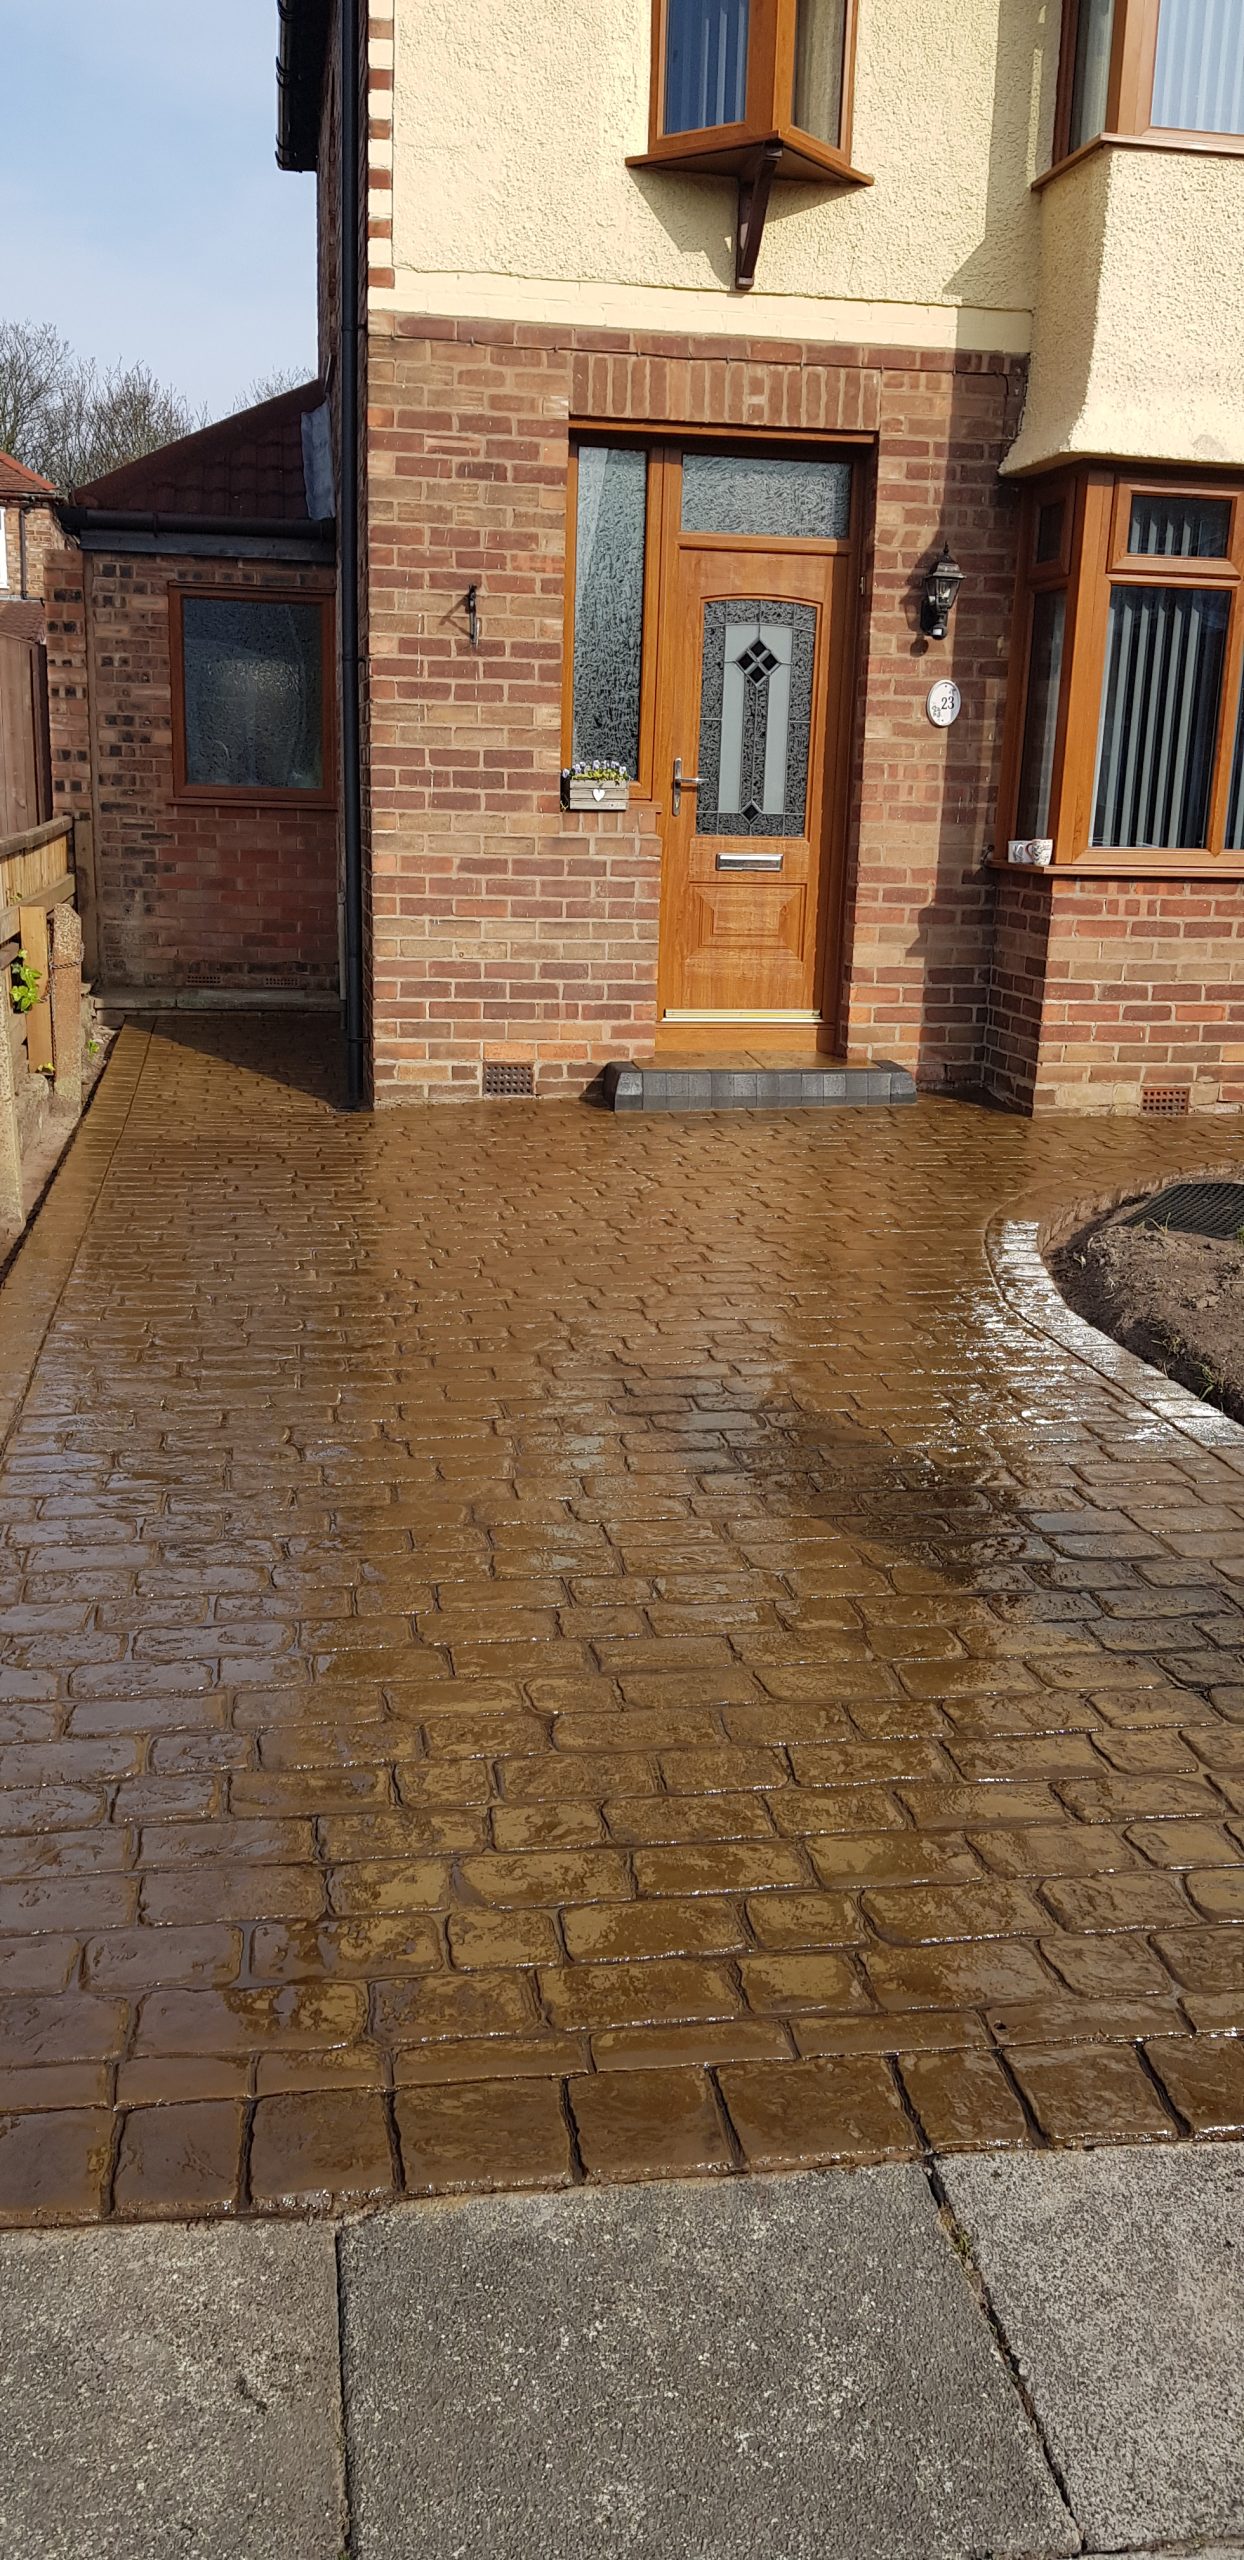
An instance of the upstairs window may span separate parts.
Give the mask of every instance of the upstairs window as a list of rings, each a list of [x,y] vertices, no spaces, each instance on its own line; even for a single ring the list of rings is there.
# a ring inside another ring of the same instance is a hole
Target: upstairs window
[[[681,163],[720,173],[745,174],[759,152],[770,149],[777,178],[860,178],[850,165],[850,120],[856,0],[654,0],[653,69],[649,146],[634,165]]]
[[[1178,132],[1201,141],[1244,138],[1244,0],[1064,0],[1054,158],[1056,163],[1098,137],[1156,137]]]

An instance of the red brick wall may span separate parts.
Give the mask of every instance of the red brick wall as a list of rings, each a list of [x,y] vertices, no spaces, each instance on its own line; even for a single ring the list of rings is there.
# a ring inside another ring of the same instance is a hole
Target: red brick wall
[[[659,845],[650,804],[613,819],[566,817],[558,805],[568,419],[865,434],[876,439],[876,525],[861,663],[868,715],[857,751],[845,985],[847,1034],[856,1045],[912,1063],[933,1084],[976,1078],[988,988],[989,883],[981,876],[996,778],[997,722],[1010,603],[1014,499],[995,481],[1023,371],[999,358],[760,343],[725,352],[721,343],[401,317],[371,326],[368,529],[374,928],[374,1070],[377,1099],[478,1092],[482,1060],[509,1052],[533,1061],[539,1090],[580,1090],[608,1058],[649,1052],[654,1031]],[[945,530],[968,574],[950,644],[926,646],[918,637],[918,573]],[[957,730],[935,733],[922,712],[929,682],[947,672],[962,682],[966,711]],[[469,651],[459,600],[472,580],[480,585],[484,646]]]
[[[332,572],[290,564],[65,554],[49,566],[49,684],[56,805],[93,816],[98,966],[102,985],[323,991],[337,987],[336,816],[331,806],[304,809],[176,802],[173,792],[169,594],[171,585],[275,586],[299,593],[332,594]]]
[[[1031,956],[1046,946],[1036,1054],[1028,1020],[1010,1012],[1000,972],[995,973],[996,1036],[988,1069],[991,1089],[1024,1108],[1106,1112],[1137,1109],[1146,1086],[1188,1087],[1192,1111],[1244,1108],[1244,882],[1164,881],[1153,884],[1050,875],[1022,882],[1000,881],[999,956],[1025,934]]]
[[[37,502],[24,509],[15,502],[8,502],[0,511],[4,513],[6,532],[7,588],[0,584],[0,594],[18,598],[22,592],[21,569],[22,524],[24,518],[26,561],[25,593],[32,600],[44,596],[48,556],[59,551],[63,542],[61,527],[50,505]]]

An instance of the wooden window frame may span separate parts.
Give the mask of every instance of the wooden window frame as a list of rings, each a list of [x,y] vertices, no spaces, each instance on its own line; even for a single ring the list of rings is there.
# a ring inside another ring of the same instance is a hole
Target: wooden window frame
[[[1225,823],[1235,737],[1244,683],[1244,477],[1088,467],[1029,482],[1024,493],[999,809],[1003,825],[993,861],[1007,870],[1006,841],[1015,832],[1027,705],[1033,598],[1042,591],[1065,589],[1067,605],[1047,830],[1054,843],[1053,868],[1088,876],[1244,878],[1244,852],[1224,847]],[[1091,842],[1099,733],[1106,670],[1111,589],[1122,585],[1167,587],[1180,584],[1221,589],[1230,599],[1205,848],[1097,847]],[[1230,500],[1233,509],[1227,552],[1212,558],[1131,553],[1127,548],[1132,503],[1136,495]],[[1064,556],[1057,562],[1035,563],[1037,511],[1058,494],[1067,496]]]
[[[291,809],[332,807],[336,799],[335,738],[333,714],[333,678],[335,643],[335,608],[332,596],[271,585],[238,587],[225,581],[217,583],[172,585],[169,591],[173,798],[190,805],[269,806]],[[281,789],[245,784],[194,783],[187,778],[185,703],[184,605],[188,601],[224,601],[234,604],[294,604],[317,609],[321,627],[321,752],[323,781],[319,787]]]
[[[1244,136],[1152,124],[1152,108],[1161,0],[1115,0],[1104,129],[1071,150],[1069,145],[1078,19],[1083,0],[1063,0],[1051,166],[1036,180],[1037,186],[1105,145],[1200,151],[1235,156],[1244,155]]]
[[[678,540],[694,540],[697,547],[766,552],[787,548],[835,553],[856,550],[860,537],[863,474],[857,469],[852,478],[852,515],[848,536],[815,543],[777,536],[683,535],[681,527],[682,456],[691,446],[784,459],[805,448],[831,462],[872,449],[873,438],[862,433],[826,434],[810,430],[775,435],[772,429],[740,430],[708,425],[681,427],[635,424],[625,427],[587,419],[572,419],[567,493],[561,747],[562,770],[573,762],[573,705],[578,475],[578,452],[585,443],[644,450],[648,459],[641,655],[639,770],[633,781],[633,798],[644,803],[662,800],[655,773],[655,740],[659,678],[660,604],[668,557]]]
[[[836,147],[796,126],[793,113],[797,0],[750,0],[745,119],[740,122],[674,134],[664,132],[666,40],[670,0],[653,0],[649,135],[647,151],[628,157],[628,167],[683,167],[706,173],[745,175],[767,147],[778,152],[772,174],[780,178],[871,186],[873,178],[854,167],[850,158],[859,0],[845,0],[839,141]]]

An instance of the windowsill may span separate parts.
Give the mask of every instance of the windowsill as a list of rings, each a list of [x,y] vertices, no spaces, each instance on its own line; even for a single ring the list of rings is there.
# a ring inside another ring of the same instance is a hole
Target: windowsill
[[[1218,857],[1152,853],[1126,850],[1094,853],[1055,861],[1048,865],[1011,864],[1002,854],[992,855],[986,868],[1014,879],[1065,880],[1078,877],[1123,879],[1137,882],[1169,880],[1244,880],[1244,853],[1233,852]]]
[[[1144,133],[1106,132],[1096,135],[1040,173],[1031,183],[1032,191],[1041,191],[1053,180],[1078,167],[1103,149],[1123,149],[1209,156],[1244,157],[1244,136],[1207,134],[1155,128]]]
[[[652,145],[647,152],[627,156],[626,167],[704,175],[747,176],[759,155],[771,143],[779,143],[783,149],[774,174],[780,180],[817,185],[872,186],[874,177],[855,168],[845,153],[792,130],[751,133],[740,138],[732,128],[729,140],[710,132],[666,137]]]
[[[191,808],[232,808],[269,807],[293,811],[332,808],[336,803],[336,792],[330,788],[284,790],[227,786],[182,785],[173,788],[174,805]]]

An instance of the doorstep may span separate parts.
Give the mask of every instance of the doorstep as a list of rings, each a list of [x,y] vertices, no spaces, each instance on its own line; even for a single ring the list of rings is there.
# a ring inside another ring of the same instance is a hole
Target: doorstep
[[[818,1064],[776,1064],[764,1066],[711,1052],[695,1063],[612,1061],[602,1072],[602,1097],[605,1107],[624,1112],[816,1108],[896,1104],[916,1101],[916,1086],[908,1071],[888,1060],[856,1066],[826,1058]]]

